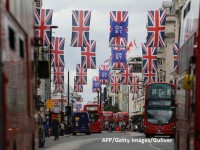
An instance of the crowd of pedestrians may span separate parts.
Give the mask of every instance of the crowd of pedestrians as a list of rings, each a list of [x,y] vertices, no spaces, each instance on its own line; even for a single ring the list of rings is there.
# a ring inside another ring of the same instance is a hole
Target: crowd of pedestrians
[[[123,121],[121,124],[120,128],[121,130],[121,132],[125,132],[127,131],[134,132],[138,132],[142,133],[144,129],[143,122],[141,121],[135,122],[133,123],[132,121],[128,122]],[[108,123],[103,123],[102,126],[102,130],[105,131],[110,132],[115,130],[115,124],[112,122],[106,122]]]

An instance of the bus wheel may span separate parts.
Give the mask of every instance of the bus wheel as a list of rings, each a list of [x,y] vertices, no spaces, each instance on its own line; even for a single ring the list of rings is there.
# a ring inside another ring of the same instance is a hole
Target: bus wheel
[[[91,133],[89,132],[87,132],[86,135],[91,135]]]
[[[145,134],[146,139],[147,138],[150,138],[150,134]]]
[[[75,135],[77,134],[73,132],[72,134]]]

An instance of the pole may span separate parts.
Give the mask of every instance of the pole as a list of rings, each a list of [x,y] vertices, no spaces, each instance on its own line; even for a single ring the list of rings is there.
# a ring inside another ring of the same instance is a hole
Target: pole
[[[50,28],[50,39],[49,52],[49,100],[51,100],[51,49],[52,35],[52,28]],[[49,125],[51,128],[51,111],[49,107]]]
[[[128,114],[129,112],[129,89],[127,84],[127,94],[128,106]]]
[[[116,100],[116,93],[114,93],[114,101],[115,109],[115,113],[117,113],[117,109]]]
[[[67,87],[68,91],[67,89],[68,97],[68,109],[69,107],[69,69],[68,72],[68,89]],[[67,119],[67,123],[69,126],[70,122],[69,118],[70,118],[69,114],[68,113]]]
[[[97,99],[99,105],[100,103],[99,94],[99,90],[97,90]]]
[[[101,104],[102,98],[101,89],[101,85],[100,88],[100,93],[99,91],[100,95],[100,104],[99,102],[100,106],[100,110],[101,108]]]
[[[58,26],[51,26],[50,29],[50,36],[49,51],[49,70],[50,68],[49,73],[49,101],[51,98],[51,51],[52,37],[52,28],[58,28]],[[49,108],[49,124],[51,127],[51,112]]]

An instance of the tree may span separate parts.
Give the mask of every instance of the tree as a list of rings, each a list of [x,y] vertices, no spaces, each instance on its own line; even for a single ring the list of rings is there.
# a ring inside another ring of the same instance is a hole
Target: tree
[[[118,105],[116,104],[115,106],[111,105],[109,105],[105,107],[104,106],[104,111],[112,111],[113,113],[120,112],[121,112],[121,111]]]

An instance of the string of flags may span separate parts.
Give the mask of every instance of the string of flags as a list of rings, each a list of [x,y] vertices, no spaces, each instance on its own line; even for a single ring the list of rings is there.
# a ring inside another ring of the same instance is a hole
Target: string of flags
[[[97,92],[101,85],[110,84],[111,88],[111,92],[116,93],[119,91],[119,85],[129,85],[130,87],[129,91],[132,93],[138,93],[138,83],[139,77],[133,75],[133,72],[131,66],[127,65],[127,58],[126,54],[130,51],[132,47],[138,48],[135,39],[128,42],[128,24],[129,16],[128,11],[110,11],[109,41],[108,42],[111,49],[111,54],[109,58],[103,64],[98,67],[96,65],[96,41],[89,38],[90,28],[90,23],[92,12],[85,10],[72,10],[72,24],[71,47],[80,47],[81,53],[81,59],[80,63],[76,65],[76,75],[74,78],[74,92],[83,92],[83,85],[87,85],[87,69],[99,69],[99,75],[92,78],[92,92]],[[38,9],[36,8],[34,12],[35,16],[35,34],[36,38],[41,39],[42,46],[46,46],[50,47],[50,51],[51,67],[54,67],[52,74],[54,75],[53,82],[56,86],[56,92],[64,92],[64,69],[65,65],[64,56],[65,38],[61,37],[51,37],[51,29],[53,13],[53,10],[49,9]],[[155,82],[155,77],[157,69],[157,48],[165,46],[164,42],[165,32],[166,15],[166,11],[160,10],[153,11],[148,11],[147,16],[147,39],[145,44],[142,43],[143,73],[144,80],[144,84],[151,82]],[[178,45],[173,43],[174,65],[174,71],[177,67],[177,61]],[[121,70],[121,76],[111,76],[111,70]],[[107,64],[105,63],[110,62]]]

